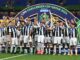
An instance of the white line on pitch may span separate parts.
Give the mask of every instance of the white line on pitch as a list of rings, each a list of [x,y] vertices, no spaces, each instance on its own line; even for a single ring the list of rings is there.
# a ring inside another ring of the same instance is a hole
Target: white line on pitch
[[[1,60],[5,60],[14,58],[26,55],[28,54],[22,54],[20,55],[15,56],[4,58],[0,59]]]

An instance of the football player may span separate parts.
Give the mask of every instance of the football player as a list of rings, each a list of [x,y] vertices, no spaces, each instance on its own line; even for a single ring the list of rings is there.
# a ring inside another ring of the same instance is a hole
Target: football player
[[[57,49],[56,51],[58,45],[59,50],[59,54],[61,54],[61,41],[62,37],[61,34],[60,21],[57,21],[55,26],[54,33],[55,31],[54,42],[54,56],[57,52],[56,53]]]
[[[2,36],[2,30],[3,32],[2,27],[1,20],[0,22],[0,54],[2,51],[2,47],[3,43]]]
[[[17,42],[19,42],[17,36],[17,28],[15,24],[15,22],[11,22],[14,23],[10,26],[12,26],[11,29],[11,48],[10,52],[12,53],[16,53],[17,52],[17,48],[19,43]],[[13,48],[14,48],[14,49],[13,50]]]
[[[39,51],[39,54],[43,54],[44,52],[44,34],[45,30],[45,26],[41,21],[39,29],[38,42],[37,50]]]
[[[37,50],[37,55],[38,54],[41,52],[38,50],[37,49],[37,46],[39,33],[40,22],[38,21],[37,17],[34,18],[33,29],[33,36],[35,49],[34,51],[36,52],[36,50]]]
[[[73,55],[73,47],[75,50],[75,55],[77,55],[77,29],[76,24],[71,24],[70,33],[70,55]]]

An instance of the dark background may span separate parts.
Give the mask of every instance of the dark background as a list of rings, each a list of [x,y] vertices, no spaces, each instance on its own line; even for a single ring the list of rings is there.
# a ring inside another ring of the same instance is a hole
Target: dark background
[[[80,0],[0,0],[0,18],[2,18],[2,16],[6,15],[10,16],[14,16],[20,11],[28,6],[35,5],[33,4],[46,3],[50,3],[59,5],[67,9],[73,13],[73,14],[79,18],[80,18]]]

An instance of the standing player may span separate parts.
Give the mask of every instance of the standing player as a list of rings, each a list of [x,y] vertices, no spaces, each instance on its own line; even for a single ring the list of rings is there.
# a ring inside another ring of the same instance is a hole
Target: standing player
[[[19,30],[18,31],[20,32],[20,37],[19,38],[20,53],[22,53],[23,52],[23,46],[24,46],[23,39],[24,39],[24,24],[25,24],[24,17],[23,16],[20,16],[20,18],[19,17],[16,17],[16,22],[17,22],[16,24],[17,24],[18,27],[19,27]],[[19,31],[20,30],[20,31]]]
[[[23,43],[24,35],[24,25],[20,25],[19,27],[20,31],[19,43],[20,49],[20,53],[24,52],[23,51],[24,41]]]
[[[24,37],[23,39],[24,45],[24,53],[28,53],[28,49],[27,48],[29,35],[28,34],[29,27],[26,25],[24,25],[23,29],[24,31],[24,35],[23,33]]]
[[[69,45],[70,41],[69,36],[69,32],[70,28],[68,23],[66,18],[65,20],[64,18],[65,23],[61,23],[61,24],[64,28],[63,29],[63,38],[62,42],[64,51],[64,55],[66,55],[67,53],[66,49],[67,50],[68,47],[68,54],[69,56],[69,49],[70,43]]]
[[[50,40],[47,33],[48,33],[47,26],[46,25],[46,21],[47,21],[45,17],[44,17],[41,22],[42,26],[44,30],[43,33],[44,31],[44,41],[45,51],[44,49],[45,53],[46,55],[48,52],[48,42],[50,42]]]
[[[37,50],[39,53],[37,54],[43,54],[44,52],[44,27],[42,23],[41,22],[39,29],[38,42],[37,40],[38,45],[37,46]]]
[[[24,38],[23,40],[24,44],[24,52],[27,53],[28,53],[28,48],[27,50],[29,40],[29,36],[30,38],[32,37],[28,35],[30,35],[30,30],[31,26],[30,22],[31,24],[30,20],[31,20],[28,16],[28,20],[27,18],[25,25],[23,27],[24,34],[23,32]],[[31,50],[32,52],[32,47]]]
[[[18,22],[20,21],[20,24],[23,25],[24,25],[24,17],[22,16],[20,16],[20,18]]]
[[[53,54],[54,52],[54,47],[56,44],[54,42],[54,37],[56,36],[55,33],[55,27],[56,23],[54,23],[54,25],[52,29],[52,39],[51,37],[53,48]]]
[[[49,53],[50,55],[51,51],[51,46],[50,48],[51,44],[50,46],[51,42],[52,33],[53,23],[51,20],[51,17],[46,23],[46,28],[47,26],[46,31],[46,36],[45,43],[47,43],[46,52],[46,53]],[[47,52],[47,51],[48,51],[49,52]]]
[[[55,31],[54,42],[54,56],[57,52],[56,48],[57,50],[57,45],[59,49],[59,54],[61,54],[61,38],[62,40],[61,33],[60,22],[58,21],[57,20],[56,25],[54,31]]]
[[[17,28],[15,24],[15,22],[11,22],[13,23],[11,29],[11,48],[10,52],[12,53],[16,53],[17,51],[18,43],[17,32]]]
[[[26,20],[26,22],[25,22],[28,27],[28,38],[29,36],[28,41],[30,48],[29,46],[30,50],[29,48],[31,55],[33,52],[33,45],[32,32],[32,22],[30,17],[29,16]]]
[[[76,24],[71,24],[70,33],[70,55],[73,55],[73,47],[75,50],[75,55],[77,55],[77,29],[76,31],[77,27],[76,29]]]
[[[35,50],[34,50],[36,54],[36,50],[38,55],[39,51],[37,51],[37,43],[39,34],[39,30],[40,24],[38,21],[37,17],[34,18],[33,29],[33,35],[34,43],[33,43],[35,47]]]
[[[21,33],[20,26],[17,26],[17,38],[19,42],[20,52],[21,54],[22,52],[22,45],[21,47],[22,42],[22,38]]]
[[[7,34],[6,36],[7,38],[7,43],[6,50],[6,54],[8,52],[8,48],[11,44],[11,29],[12,25],[11,27],[12,23],[11,21],[13,20],[9,17],[8,18],[6,21],[7,26],[6,24],[7,28],[7,32],[6,30]]]
[[[6,38],[6,28],[4,20],[5,21],[4,19],[2,22],[2,36],[3,46],[6,53],[6,43],[7,45],[6,41],[7,43]]]
[[[20,31],[20,37],[19,41],[20,47],[20,53],[24,52],[23,51],[23,47],[24,43],[23,44],[24,34],[24,26],[25,22],[24,21],[24,17],[22,16],[20,16],[20,20],[17,16],[16,18],[17,22],[17,26],[19,27]]]
[[[0,20],[0,54],[2,51],[2,47],[3,43],[2,36],[2,25]]]

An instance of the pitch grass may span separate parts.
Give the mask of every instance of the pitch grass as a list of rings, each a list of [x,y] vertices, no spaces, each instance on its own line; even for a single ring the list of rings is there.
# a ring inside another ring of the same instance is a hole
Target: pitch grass
[[[66,55],[35,55],[27,54],[22,56],[21,56],[8,59],[3,59],[6,60],[80,60],[80,55],[75,56],[77,55],[70,56]],[[0,54],[0,59],[11,57],[21,55],[19,54]]]

